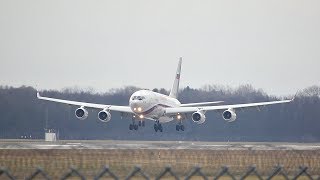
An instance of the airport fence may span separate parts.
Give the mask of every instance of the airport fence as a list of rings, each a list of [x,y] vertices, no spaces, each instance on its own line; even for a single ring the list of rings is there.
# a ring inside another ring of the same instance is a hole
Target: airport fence
[[[320,175],[310,175],[308,172],[308,167],[301,166],[297,169],[296,174],[288,174],[285,170],[282,165],[277,165],[270,172],[269,176],[262,175],[258,172],[257,168],[254,166],[249,167],[242,175],[238,174],[233,174],[231,170],[226,166],[225,166],[214,175],[209,176],[204,173],[201,168],[197,166],[191,169],[186,175],[182,176],[175,173],[173,169],[169,166],[165,167],[162,172],[158,175],[154,177],[150,177],[143,169],[136,165],[131,172],[125,177],[120,177],[115,174],[108,166],[104,167],[100,173],[93,177],[85,177],[81,172],[81,171],[75,168],[70,168],[64,175],[63,173],[60,179],[64,180],[67,179],[82,179],[80,180],[91,179],[97,180],[104,179],[127,179],[125,180],[134,179],[143,179],[147,180],[152,179],[158,180],[163,179],[176,179],[174,180],[185,179],[187,180],[192,179],[203,179],[205,180],[212,179],[216,180],[221,179],[230,179],[234,180],[241,179],[239,180],[250,179],[266,180],[277,179],[283,179],[287,180],[291,179],[295,180],[300,179],[320,180]],[[45,170],[38,168],[28,176],[25,177],[26,180],[40,179],[44,179],[48,180],[52,179]],[[6,178],[4,179],[16,180],[17,178],[8,170],[4,168],[0,168],[0,179]]]

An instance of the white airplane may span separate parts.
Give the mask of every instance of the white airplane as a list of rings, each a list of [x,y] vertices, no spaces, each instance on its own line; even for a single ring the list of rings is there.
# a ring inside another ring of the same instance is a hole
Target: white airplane
[[[43,100],[65,104],[79,106],[75,111],[75,116],[82,121],[88,117],[88,113],[87,109],[99,109],[98,117],[100,121],[107,122],[111,120],[111,111],[121,112],[121,116],[132,117],[132,122],[129,126],[129,130],[138,130],[138,125],[134,122],[139,121],[139,126],[145,126],[144,118],[155,122],[153,130],[162,132],[163,130],[161,123],[171,122],[169,121],[177,120],[176,130],[185,131],[181,121],[190,117],[195,123],[200,124],[204,123],[206,119],[205,113],[208,111],[217,111],[222,112],[222,116],[225,121],[230,122],[235,121],[237,116],[236,113],[237,110],[255,107],[260,108],[258,107],[274,104],[288,103],[294,100],[286,100],[254,103],[227,105],[218,105],[212,106],[212,104],[222,103],[222,101],[182,104],[177,100],[178,94],[180,77],[182,58],[180,58],[174,82],[169,96],[148,90],[139,90],[132,94],[129,100],[129,106],[123,106],[99,104],[66,100],[39,96],[41,95],[37,91],[37,98]]]

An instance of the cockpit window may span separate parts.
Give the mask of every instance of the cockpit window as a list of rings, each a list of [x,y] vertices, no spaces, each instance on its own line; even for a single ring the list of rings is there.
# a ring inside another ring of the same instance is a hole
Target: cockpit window
[[[142,100],[146,98],[143,96],[134,96],[133,95],[132,100]]]

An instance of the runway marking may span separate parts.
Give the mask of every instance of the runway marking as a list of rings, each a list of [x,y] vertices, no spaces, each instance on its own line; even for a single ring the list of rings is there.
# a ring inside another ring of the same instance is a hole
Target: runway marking
[[[81,143],[67,143],[67,145],[81,145]]]
[[[80,146],[78,145],[60,145],[54,144],[51,144],[47,145],[34,145],[36,146],[49,147],[67,147],[76,146]]]
[[[204,146],[213,147],[230,147],[233,145],[211,145],[207,144],[209,145],[195,145],[197,146],[201,146],[206,147]]]
[[[320,149],[320,146],[314,145],[306,145],[302,146],[296,145],[280,145],[280,147],[295,149],[300,150],[313,150]]]

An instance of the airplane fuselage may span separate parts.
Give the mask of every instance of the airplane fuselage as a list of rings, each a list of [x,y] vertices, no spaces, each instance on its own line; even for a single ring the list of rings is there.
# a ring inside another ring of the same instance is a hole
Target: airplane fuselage
[[[165,112],[165,108],[172,107],[180,107],[180,102],[176,99],[159,93],[148,90],[139,90],[131,95],[129,102],[129,105],[132,110],[138,118],[142,119],[144,118],[156,121],[163,122],[168,122],[174,120],[172,117],[166,116]]]

